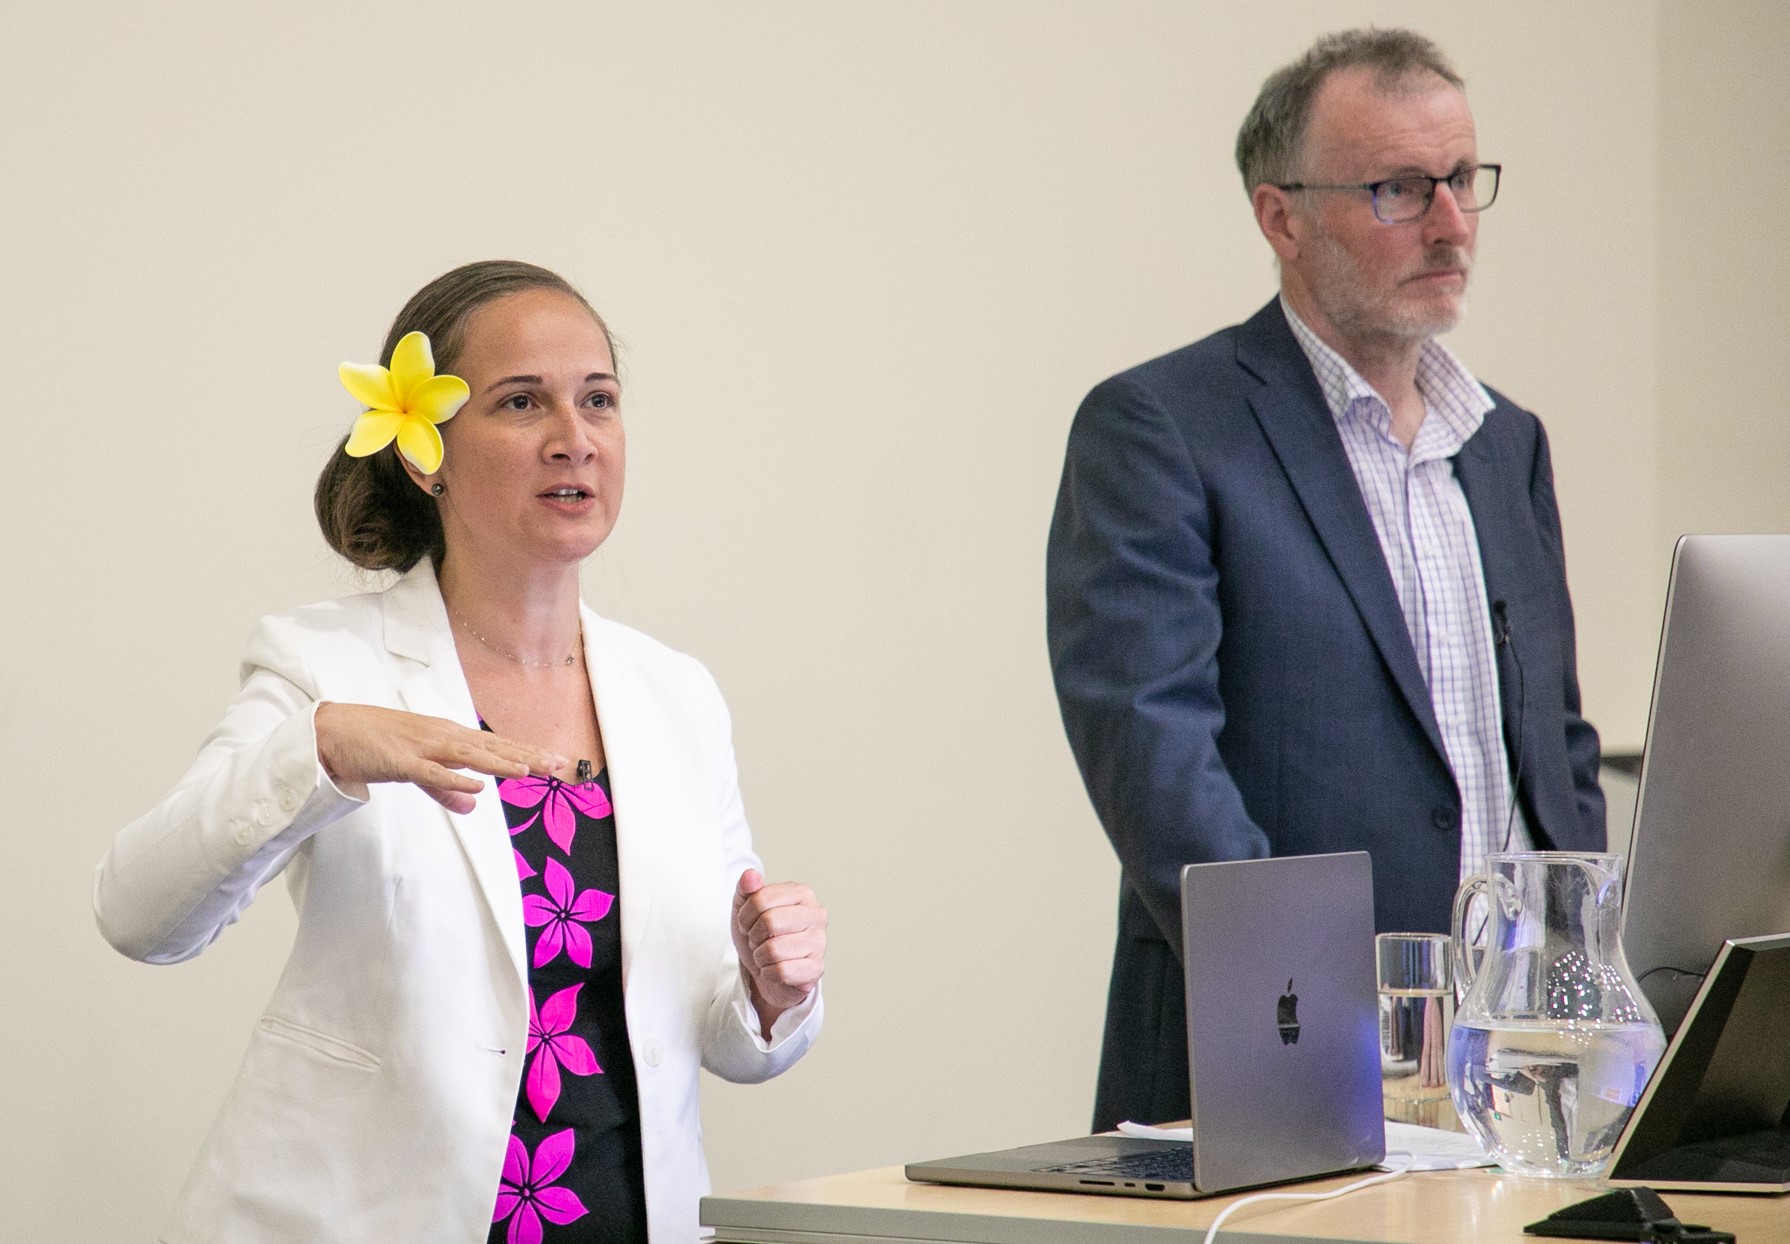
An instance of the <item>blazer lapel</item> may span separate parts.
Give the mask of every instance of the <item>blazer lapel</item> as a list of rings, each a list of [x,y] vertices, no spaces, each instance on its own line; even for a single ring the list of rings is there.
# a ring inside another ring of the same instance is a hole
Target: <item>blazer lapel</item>
[[[663,748],[655,744],[660,725],[637,669],[610,643],[604,642],[605,621],[586,606],[583,610],[584,648],[605,754],[615,818],[620,894],[623,980],[628,983],[637,952],[643,943],[662,869],[660,845],[670,840],[664,825],[666,792],[675,790],[676,776],[664,770]]]
[[[1534,574],[1531,568],[1541,563],[1543,552],[1535,538],[1531,516],[1512,509],[1513,499],[1524,494],[1512,491],[1507,481],[1523,477],[1496,433],[1504,424],[1493,410],[1455,458],[1455,468],[1472,517],[1480,553],[1487,604],[1503,601],[1511,613],[1521,612],[1520,587]],[[1524,697],[1511,661],[1497,660],[1501,712],[1507,748],[1520,736],[1519,715]],[[1510,644],[1515,648],[1525,648],[1532,630],[1517,619],[1510,627]],[[1541,669],[1539,654],[1518,654],[1524,669]]]
[[[1331,414],[1310,367],[1275,300],[1244,325],[1238,334],[1238,364],[1258,382],[1244,385],[1245,396],[1395,682],[1439,756],[1446,756],[1428,689],[1421,672],[1385,558]]]
[[[383,595],[386,647],[400,663],[399,698],[409,712],[451,720],[469,728],[478,729],[478,718],[453,642],[451,629],[431,565],[425,559]],[[457,837],[521,982],[527,979],[520,889],[506,821],[493,779],[487,777],[473,812],[458,816],[434,804]]]

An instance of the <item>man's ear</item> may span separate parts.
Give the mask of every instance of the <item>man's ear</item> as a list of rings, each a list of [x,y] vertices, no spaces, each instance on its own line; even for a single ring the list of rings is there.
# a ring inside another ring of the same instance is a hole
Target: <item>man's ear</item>
[[[1294,209],[1291,193],[1269,183],[1263,183],[1256,186],[1251,196],[1252,207],[1260,230],[1283,264],[1298,258],[1304,222],[1298,216]]]

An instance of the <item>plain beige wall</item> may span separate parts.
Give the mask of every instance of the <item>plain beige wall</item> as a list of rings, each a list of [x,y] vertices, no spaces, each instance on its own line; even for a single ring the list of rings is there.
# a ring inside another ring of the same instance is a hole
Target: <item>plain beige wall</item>
[[[90,871],[112,833],[168,788],[233,689],[239,647],[258,613],[355,588],[307,517],[315,470],[355,412],[333,377],[337,361],[371,357],[394,310],[420,282],[465,259],[514,254],[559,268],[583,287],[624,338],[631,468],[623,523],[585,575],[595,605],[707,660],[734,706],[748,808],[773,871],[811,880],[834,911],[828,1031],[806,1063],[773,1085],[707,1093],[707,1143],[723,1187],[1072,1133],[1087,1124],[1117,876],[1061,738],[1043,649],[1042,550],[1064,434],[1079,396],[1104,375],[1245,316],[1273,292],[1273,272],[1229,160],[1234,130],[1263,76],[1324,30],[1367,21],[1421,24],[1468,74],[1485,156],[1507,163],[1506,194],[1485,224],[1474,313],[1452,342],[1478,372],[1548,420],[1565,514],[1588,711],[1616,746],[1641,740],[1671,522],[1708,519],[1784,527],[1782,393],[1784,102],[1773,71],[1790,42],[1778,5],[1281,3],[1267,20],[1246,5],[1097,2],[1079,4],[442,5],[54,5],[10,15],[0,49],[0,359],[13,396],[6,420],[0,766],[14,800],[0,843],[0,975],[8,1015],[0,1118],[0,1193],[18,1239],[146,1240],[174,1194],[281,963],[293,916],[276,888],[200,960],[169,970],[130,964],[103,946],[87,907]],[[1725,345],[1718,376],[1692,385],[1684,368]],[[1679,182],[1734,186],[1709,212]],[[1716,486],[1750,499],[1743,512],[1708,508]]]
[[[1790,433],[1790,270],[1783,230],[1790,198],[1790,93],[1783,84],[1790,43],[1790,6],[1762,1],[1748,4],[1665,4],[1661,11],[1659,326],[1661,525],[1667,540],[1686,531],[1790,531]]]

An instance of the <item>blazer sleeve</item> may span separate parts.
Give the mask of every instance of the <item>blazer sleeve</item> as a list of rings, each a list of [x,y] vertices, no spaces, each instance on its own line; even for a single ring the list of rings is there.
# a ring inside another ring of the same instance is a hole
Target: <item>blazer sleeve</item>
[[[1179,871],[1185,864],[1269,855],[1267,836],[1248,816],[1243,799],[1217,748],[1226,713],[1219,689],[1218,650],[1223,629],[1212,517],[1199,473],[1180,430],[1151,393],[1133,379],[1118,377],[1097,387],[1082,404],[1072,427],[1047,552],[1047,629],[1053,676],[1067,736],[1095,810],[1119,857],[1126,881],[1142,899],[1166,941],[1178,949],[1181,940]]]
[[[1600,785],[1601,746],[1596,729],[1583,717],[1580,687],[1577,676],[1575,625],[1569,597],[1560,611],[1561,616],[1564,675],[1563,691],[1565,743],[1572,779],[1574,804],[1585,830],[1600,851],[1607,839],[1606,801]],[[1530,485],[1530,498],[1540,528],[1559,564],[1562,589],[1565,593],[1565,560],[1563,535],[1546,432],[1539,420],[1535,421],[1537,445]]]
[[[716,729],[711,745],[713,796],[720,821],[724,858],[722,873],[725,892],[715,896],[729,914],[718,955],[714,984],[703,1026],[702,1065],[712,1073],[735,1083],[758,1083],[782,1073],[802,1057],[818,1034],[825,1016],[820,983],[800,1005],[782,1014],[774,1025],[769,1042],[763,1038],[731,937],[731,903],[740,875],[749,869],[764,869],[753,848],[740,791],[728,709],[710,674],[698,664],[715,708],[710,716]]]
[[[283,637],[279,618],[263,618],[251,639],[240,690],[183,778],[158,805],[119,832],[96,870],[92,902],[104,938],[126,956],[159,965],[194,957],[240,916],[263,884],[280,872],[309,836],[365,802],[342,793],[323,771],[317,757],[313,718],[318,701],[301,657]]]

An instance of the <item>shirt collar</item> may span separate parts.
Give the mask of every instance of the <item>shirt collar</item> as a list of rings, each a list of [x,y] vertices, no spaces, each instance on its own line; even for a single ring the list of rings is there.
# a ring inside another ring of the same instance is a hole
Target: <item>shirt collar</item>
[[[1453,456],[1476,431],[1496,403],[1454,354],[1433,338],[1425,340],[1418,359],[1416,382],[1427,403],[1428,415],[1413,447],[1413,456]],[[1340,424],[1353,413],[1386,431],[1391,423],[1388,404],[1345,358],[1323,341],[1294,311],[1282,293],[1280,302],[1284,315],[1310,365],[1333,418]]]

